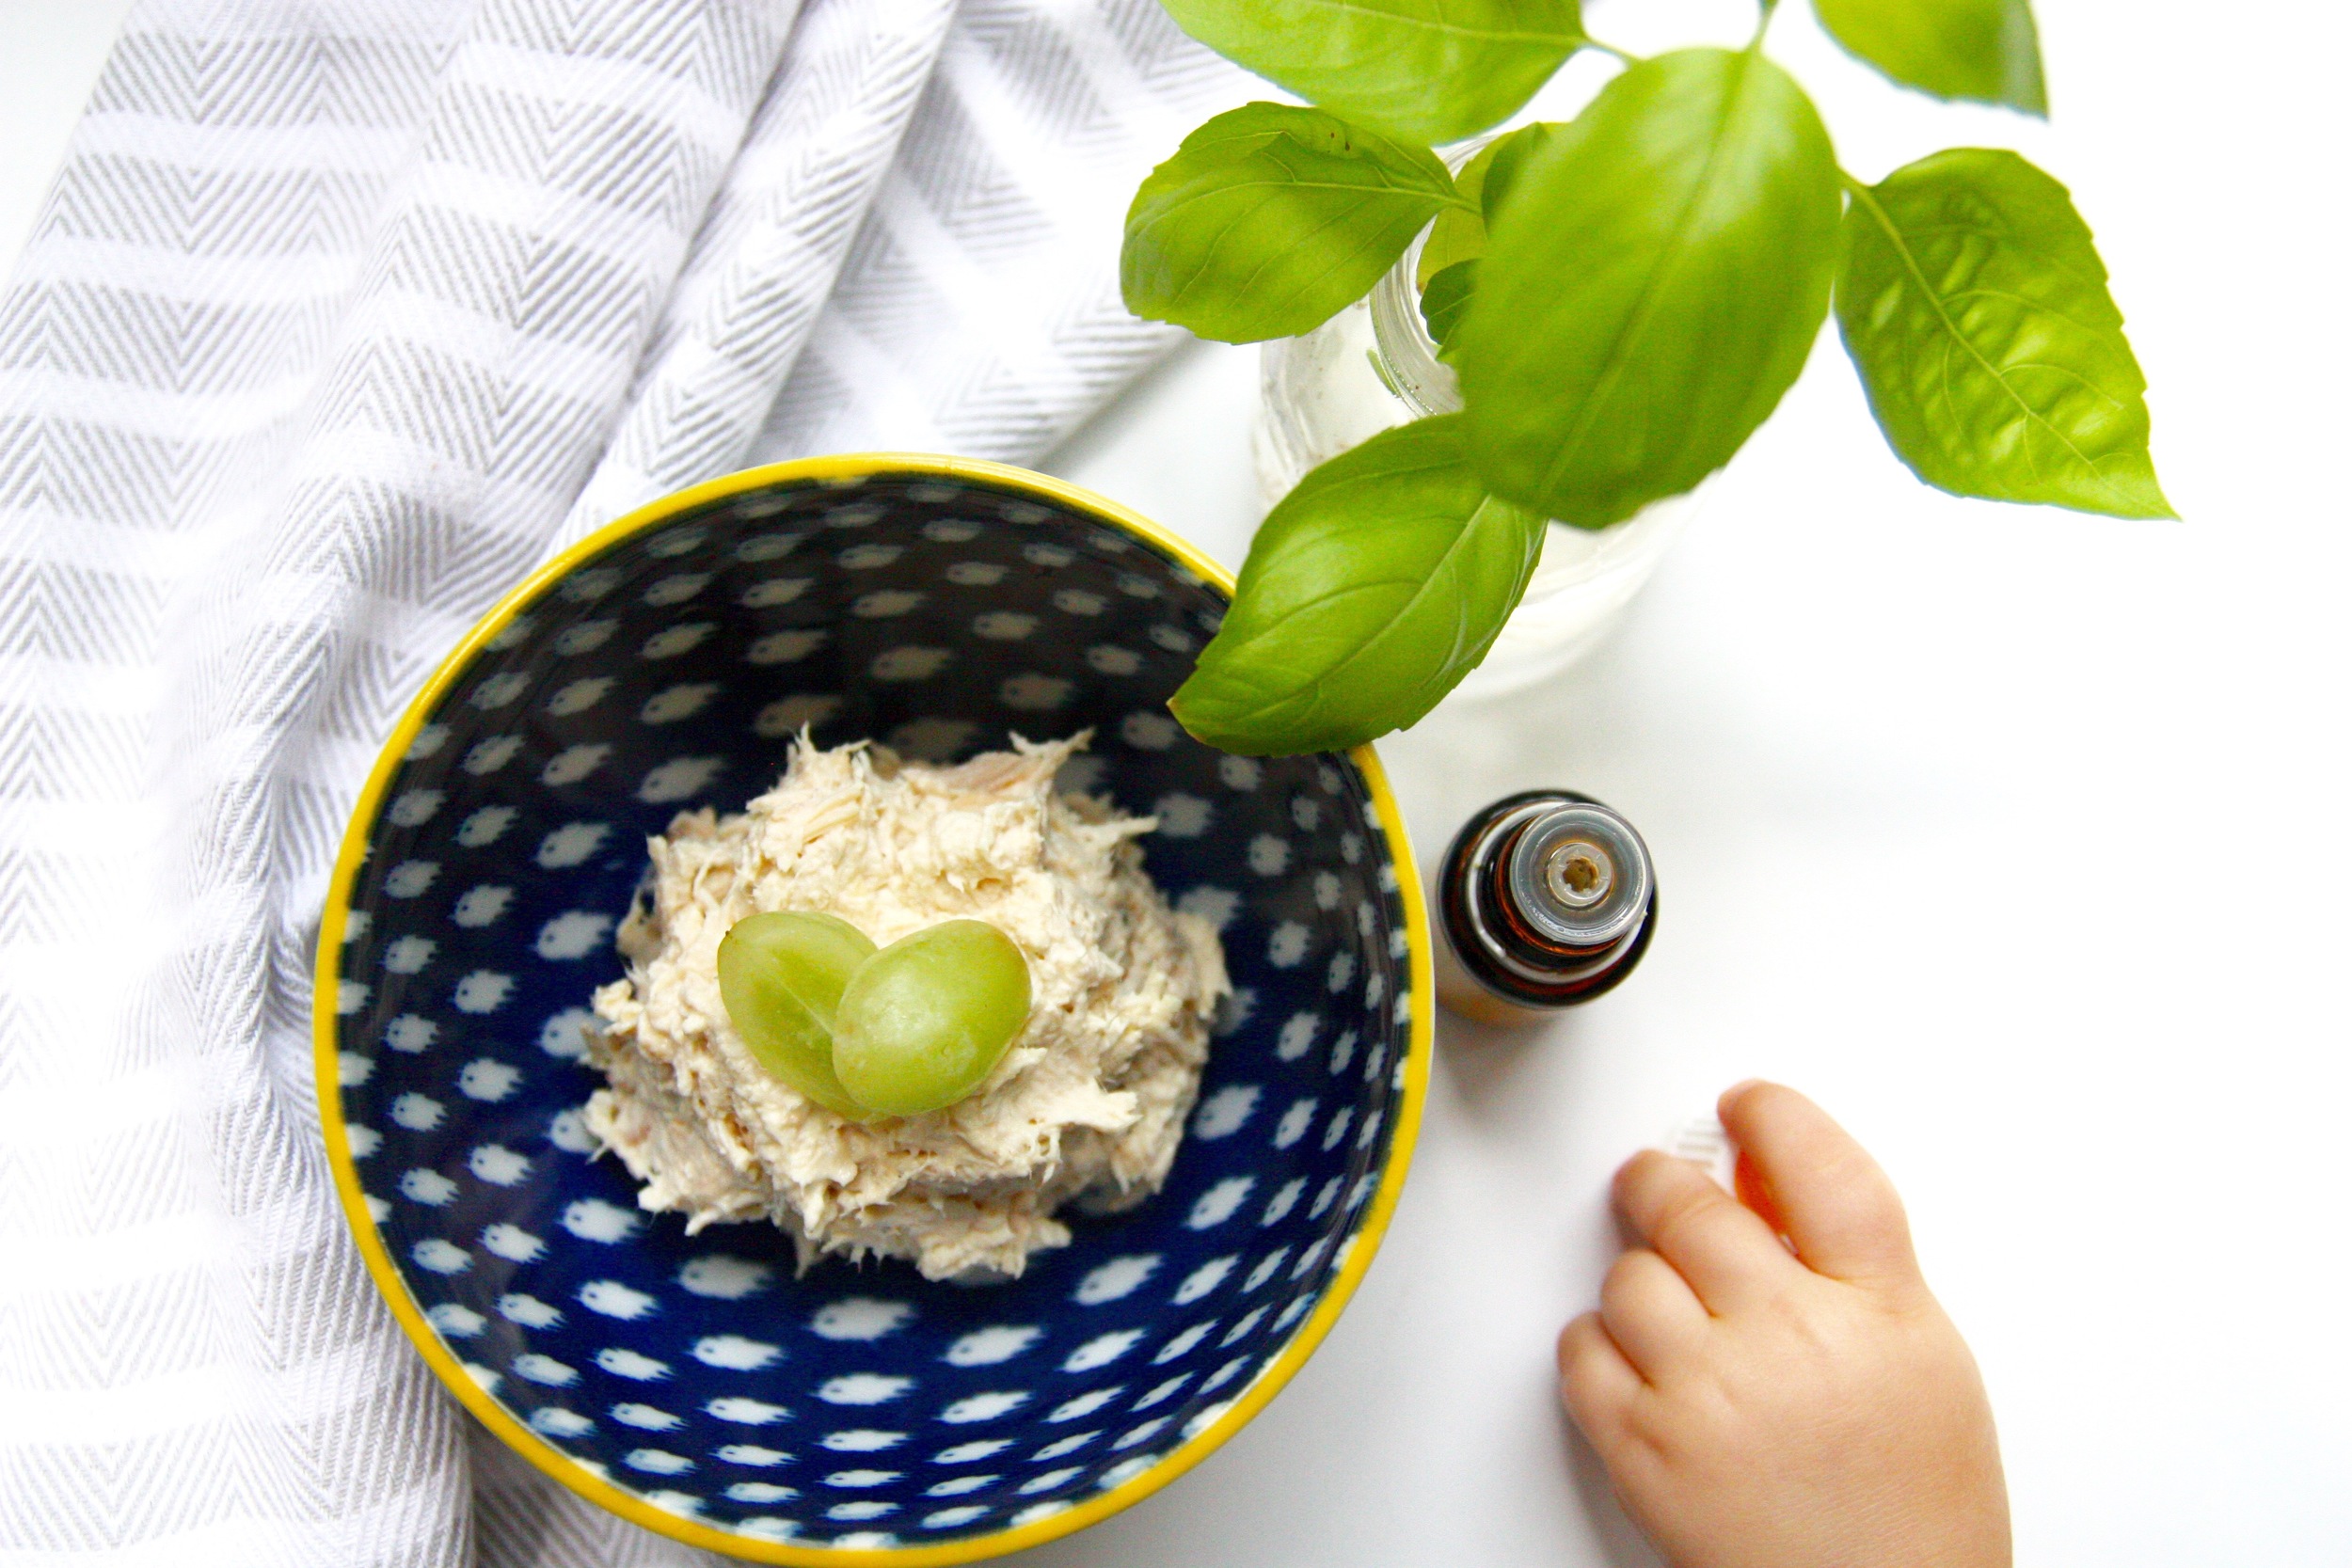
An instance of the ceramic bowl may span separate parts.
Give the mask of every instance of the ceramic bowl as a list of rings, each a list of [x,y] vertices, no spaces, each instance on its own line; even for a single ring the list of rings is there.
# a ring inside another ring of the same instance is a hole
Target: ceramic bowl
[[[1430,1039],[1426,943],[1410,853],[1372,753],[1244,759],[1193,742],[1164,707],[1219,619],[1230,585],[1216,566],[1143,519],[1087,492],[1017,469],[932,457],[824,458],[742,473],[671,497],[591,538],[517,588],[449,656],[397,729],[357,806],[323,918],[317,1033],[326,1137],[356,1236],[394,1312],[440,1377],[489,1428],[555,1479],[637,1523],[702,1546],[768,1561],[943,1563],[992,1556],[1081,1528],[1168,1481],[1236,1431],[1305,1360],[1362,1274],[1400,1187],[1420,1107]],[[904,1263],[825,1261],[797,1275],[787,1239],[763,1222],[687,1231],[679,1216],[643,1212],[617,1160],[596,1157],[579,1109],[600,1080],[579,1059],[590,992],[622,972],[612,936],[645,869],[644,840],[684,809],[737,810],[777,777],[803,725],[823,744],[870,736],[931,761],[1092,727],[1095,746],[1064,781],[1161,820],[1144,845],[1149,871],[1173,902],[1219,925],[1237,994],[1220,1016],[1198,1105],[1164,1191],[1129,1213],[1075,1219],[1073,1243],[1038,1257],[1020,1280],[977,1287],[928,1282]]]

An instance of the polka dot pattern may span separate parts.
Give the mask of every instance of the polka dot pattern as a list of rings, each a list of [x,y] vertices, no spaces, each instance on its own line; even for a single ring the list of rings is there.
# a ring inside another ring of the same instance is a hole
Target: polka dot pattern
[[[1145,540],[1009,485],[876,475],[856,485],[786,482],[711,502],[612,543],[539,594],[457,673],[376,800],[327,1003],[347,1148],[382,1243],[434,1331],[476,1384],[549,1447],[656,1508],[753,1540],[881,1547],[974,1538],[1036,1521],[1144,1476],[1217,1419],[1292,1340],[1345,1260],[1390,1155],[1411,1047],[1405,909],[1367,783],[1347,757],[1225,757],[1184,736],[1164,706],[1222,614],[1222,596]],[[580,1058],[589,992],[622,971],[611,939],[644,872],[644,841],[684,809],[737,810],[783,768],[787,737],[805,725],[825,744],[870,736],[933,761],[1091,726],[1097,750],[1065,780],[1161,818],[1146,862],[1173,902],[1219,925],[1238,994],[1221,1013],[1198,1109],[1165,1191],[1128,1213],[1073,1216],[1076,1240],[1009,1284],[932,1285],[902,1264],[825,1262],[796,1275],[790,1244],[767,1225],[716,1226],[690,1238],[676,1215],[644,1213],[617,1161],[596,1158],[577,1109],[598,1082]]]

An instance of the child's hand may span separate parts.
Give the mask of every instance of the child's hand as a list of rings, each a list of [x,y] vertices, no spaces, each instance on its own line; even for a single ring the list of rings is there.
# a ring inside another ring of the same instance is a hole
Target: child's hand
[[[1558,1342],[1564,1404],[1603,1460],[1627,1510],[1675,1568],[2007,1568],[2010,1561],[2008,1506],[1991,1412],[1971,1354],[1921,1279],[1899,1196],[1871,1158],[1817,1106],[1787,1087],[1748,1083],[1724,1095],[1719,1114],[1760,1183],[1773,1225],[1730,1198],[1695,1165],[1654,1151],[1635,1156],[1616,1175],[1614,1202],[1639,1241],[1611,1268],[1598,1311],[1571,1322]]]

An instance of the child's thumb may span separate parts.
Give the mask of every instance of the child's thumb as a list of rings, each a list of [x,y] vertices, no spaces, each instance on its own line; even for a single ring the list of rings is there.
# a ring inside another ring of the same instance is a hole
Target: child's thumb
[[[1917,1278],[1917,1268],[1903,1206],[1890,1180],[1870,1156],[1836,1121],[1802,1094],[1778,1085],[1751,1080],[1727,1091],[1719,1103],[1720,1119],[1763,1184],[1773,1222],[1788,1238],[1801,1260],[1820,1274],[1856,1283]]]

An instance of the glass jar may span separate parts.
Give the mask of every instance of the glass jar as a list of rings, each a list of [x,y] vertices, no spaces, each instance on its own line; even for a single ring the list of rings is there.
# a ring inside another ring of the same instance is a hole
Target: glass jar
[[[1262,346],[1261,405],[1253,435],[1253,451],[1263,503],[1269,508],[1312,468],[1389,428],[1463,407],[1454,371],[1439,359],[1421,312],[1415,276],[1427,230],[1369,293],[1309,334]],[[1455,689],[1458,696],[1494,696],[1522,689],[1567,669],[1597,646],[1650,577],[1710,485],[1657,502],[1621,522],[1595,531],[1553,522],[1525,595],[1481,665]]]

